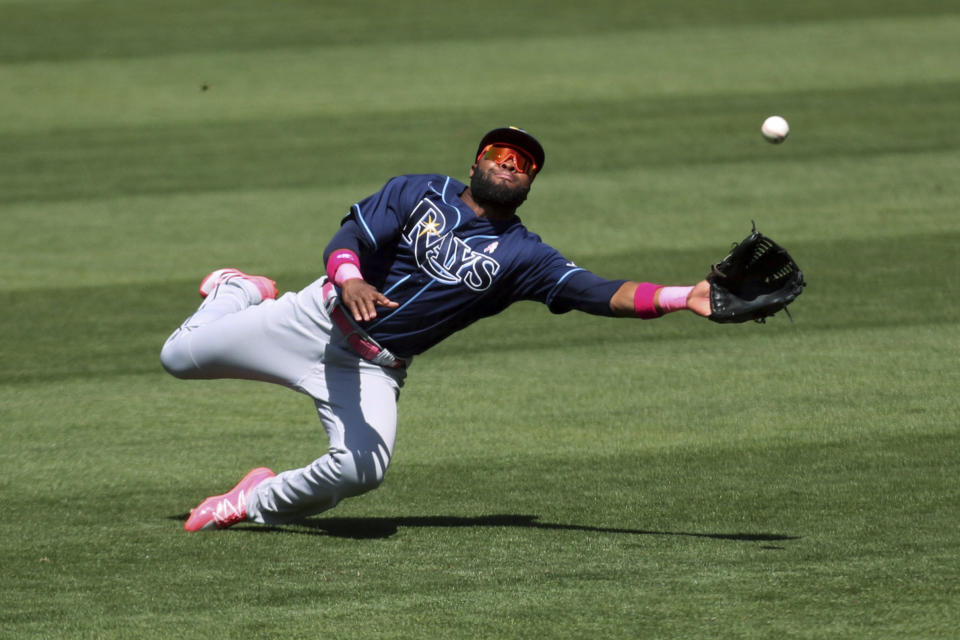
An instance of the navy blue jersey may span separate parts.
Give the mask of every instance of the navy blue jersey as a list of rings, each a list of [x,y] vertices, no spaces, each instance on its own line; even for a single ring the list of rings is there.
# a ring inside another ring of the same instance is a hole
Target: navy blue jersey
[[[378,317],[360,325],[381,344],[399,356],[415,356],[478,319],[497,314],[519,299],[543,302],[556,314],[575,309],[610,316],[609,301],[614,291],[625,281],[607,281],[581,269],[528,230],[516,215],[507,221],[492,221],[478,216],[458,197],[467,187],[451,177],[433,174],[402,176],[391,179],[380,191],[353,205],[341,228],[327,248],[326,256],[336,249],[354,249],[359,255],[364,279],[400,306],[396,309],[377,308]]]

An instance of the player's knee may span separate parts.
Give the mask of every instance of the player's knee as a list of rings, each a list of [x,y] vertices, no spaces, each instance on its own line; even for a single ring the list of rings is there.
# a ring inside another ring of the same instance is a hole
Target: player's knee
[[[337,450],[330,454],[339,471],[337,484],[340,490],[341,497],[350,497],[359,495],[377,488],[383,481],[390,460],[382,450],[374,451],[359,451]]]
[[[178,335],[174,334],[164,345],[161,351],[160,357],[161,363],[165,370],[172,375],[178,378],[189,378],[192,371],[196,369],[188,350],[182,341],[176,339]]]

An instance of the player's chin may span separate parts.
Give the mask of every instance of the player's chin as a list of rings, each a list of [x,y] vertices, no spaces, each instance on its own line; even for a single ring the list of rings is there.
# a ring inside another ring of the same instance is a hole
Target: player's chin
[[[491,173],[482,177],[478,176],[472,181],[471,188],[472,195],[478,202],[506,206],[517,207],[525,201],[530,190],[530,186],[519,181],[509,183],[499,180]]]

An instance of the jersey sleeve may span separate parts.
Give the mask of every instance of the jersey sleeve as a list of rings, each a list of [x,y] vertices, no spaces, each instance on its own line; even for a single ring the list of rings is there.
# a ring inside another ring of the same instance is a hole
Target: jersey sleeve
[[[344,218],[344,222],[354,221],[360,233],[359,239],[363,249],[369,252],[374,252],[396,239],[405,223],[405,219],[414,206],[421,193],[417,181],[410,176],[401,176],[390,179],[381,190],[352,205],[349,214]]]
[[[554,294],[549,305],[550,310],[555,313],[563,313],[574,309],[595,315],[610,316],[614,315],[610,305],[610,301],[614,294],[627,280],[608,280],[586,270],[579,270],[561,283],[558,289]]]
[[[352,251],[359,256],[363,250],[365,233],[355,221],[351,219],[347,219],[342,224],[324,250],[323,257],[324,264],[327,264],[331,254],[335,251],[345,249]]]
[[[535,300],[546,304],[552,313],[563,313],[573,310],[579,310],[595,315],[613,316],[613,312],[610,308],[610,299],[617,290],[626,280],[606,280],[576,265],[550,246],[541,243],[537,249],[531,252],[533,257],[519,277],[517,292],[521,299]]]

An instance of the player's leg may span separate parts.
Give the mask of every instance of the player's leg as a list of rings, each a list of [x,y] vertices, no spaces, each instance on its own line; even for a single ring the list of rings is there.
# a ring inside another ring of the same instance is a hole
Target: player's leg
[[[303,518],[328,510],[344,499],[362,494],[379,486],[383,479],[393,453],[396,435],[397,415],[396,403],[403,374],[385,369],[350,356],[349,366],[327,364],[324,370],[325,393],[318,393],[326,399],[315,399],[317,410],[329,438],[329,448],[327,453],[306,467],[285,472],[264,481],[251,494],[247,507],[247,519],[261,523],[280,523]]]
[[[213,349],[203,344],[210,341],[219,333],[224,337],[223,332],[216,329],[204,329],[221,320],[264,302],[265,297],[253,283],[242,277],[226,279],[215,286],[205,290],[205,286],[213,274],[209,274],[201,284],[200,291],[204,299],[197,310],[190,316],[168,337],[161,351],[161,362],[167,371],[178,378],[208,378],[217,377],[210,362]]]
[[[403,370],[388,369],[363,360],[347,347],[343,336],[333,326],[322,303],[321,280],[296,293],[288,293],[278,300],[253,305],[241,290],[220,286],[216,298],[203,304],[166,343],[162,357],[165,367],[180,378],[248,378],[280,383],[312,396],[329,439],[329,451],[309,465],[271,478],[249,473],[231,492],[206,499],[187,521],[186,529],[221,528],[246,520],[270,524],[298,519],[329,509],[343,499],[369,491],[381,483],[393,452],[397,423],[396,400],[405,375]],[[216,513],[225,519],[208,522]]]
[[[298,307],[298,294],[288,293],[278,300],[263,297],[262,293],[248,278],[232,278],[213,289],[195,313],[186,320],[167,340],[161,352],[161,361],[166,370],[178,378],[190,379],[237,378],[272,382],[296,388],[298,383],[322,357],[323,348],[329,336],[329,326],[322,326],[310,319],[304,320],[304,314]]]

